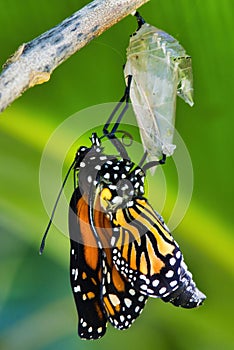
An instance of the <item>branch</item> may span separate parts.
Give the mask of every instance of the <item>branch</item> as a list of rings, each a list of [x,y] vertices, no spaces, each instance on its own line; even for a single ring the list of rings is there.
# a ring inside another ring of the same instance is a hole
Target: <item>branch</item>
[[[29,42],[21,45],[18,49],[6,62],[3,67],[3,70],[0,76],[0,113],[12,102],[20,96],[23,92],[37,84],[41,84],[49,80],[52,72],[62,63],[73,54],[89,43],[93,39],[131,13],[143,4],[150,0],[95,0],[66,19],[58,25]]]

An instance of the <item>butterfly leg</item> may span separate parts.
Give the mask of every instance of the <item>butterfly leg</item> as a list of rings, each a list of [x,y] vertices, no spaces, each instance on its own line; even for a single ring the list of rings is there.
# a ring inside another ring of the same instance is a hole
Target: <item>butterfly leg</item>
[[[115,147],[119,152],[122,158],[127,159],[129,158],[128,154],[123,145],[116,137],[116,133],[120,123],[122,119],[128,108],[130,96],[130,88],[132,77],[130,74],[127,78],[127,85],[123,96],[117,104],[112,112],[103,128],[103,134],[112,142]],[[124,102],[126,102],[124,107],[120,113],[114,125],[110,131],[109,130],[110,125],[114,118],[116,114],[121,107]]]
[[[109,117],[105,125],[104,124],[103,133],[109,138],[110,138],[114,136],[117,130],[122,119],[128,108],[128,105],[130,97],[130,88],[132,77],[130,74],[127,79],[128,79],[126,88],[123,96],[117,104]],[[127,102],[126,103],[122,111],[119,115],[114,125],[110,132],[108,129],[115,115],[123,104],[123,102]]]
[[[165,164],[166,160],[166,154],[163,153],[162,156],[162,158],[156,161],[151,161],[147,163],[143,166],[142,167],[143,161],[142,162],[143,158],[145,161],[147,154],[147,153],[146,151],[140,163],[144,172],[149,169],[149,168],[154,167],[158,165],[161,165]]]

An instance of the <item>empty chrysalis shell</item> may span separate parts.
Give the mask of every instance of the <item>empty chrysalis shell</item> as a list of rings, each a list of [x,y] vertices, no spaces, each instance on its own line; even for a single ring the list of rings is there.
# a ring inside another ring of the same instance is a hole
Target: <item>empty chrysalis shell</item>
[[[139,127],[144,148],[148,153],[149,160],[154,160],[160,158],[163,153],[169,156],[173,154],[175,147],[172,143],[173,139],[176,107],[176,98],[177,94],[186,102],[191,106],[193,105],[193,85],[191,61],[191,57],[187,55],[184,49],[177,40],[165,32],[146,23],[130,38],[129,46],[127,50],[127,60],[124,71],[126,77],[132,74],[132,80],[130,88],[130,96]]]

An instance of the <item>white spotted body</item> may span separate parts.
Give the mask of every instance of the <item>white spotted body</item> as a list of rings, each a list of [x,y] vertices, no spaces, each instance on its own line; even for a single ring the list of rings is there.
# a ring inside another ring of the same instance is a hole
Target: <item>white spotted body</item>
[[[175,147],[172,143],[173,139],[176,107],[176,98],[177,94],[191,106],[193,105],[192,69],[191,64],[191,57],[187,55],[185,51],[178,41],[164,31],[145,23],[141,27],[131,38],[127,52],[127,60],[124,71],[125,77],[131,75],[132,79],[130,87],[130,97],[140,130],[142,141],[144,148],[148,153],[148,159],[153,160],[158,159],[163,153],[169,156],[173,154]]]

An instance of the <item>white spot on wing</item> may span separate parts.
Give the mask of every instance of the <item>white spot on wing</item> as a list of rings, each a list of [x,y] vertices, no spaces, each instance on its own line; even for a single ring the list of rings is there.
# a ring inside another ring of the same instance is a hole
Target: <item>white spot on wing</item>
[[[173,256],[172,258],[170,258],[169,262],[171,266],[174,266],[176,262],[176,260]]]
[[[120,321],[123,322],[124,322],[125,318],[122,314],[120,317]]]
[[[102,327],[99,327],[97,330],[98,333],[101,333],[102,331]]]
[[[166,287],[163,287],[159,290],[159,294],[164,294],[166,291],[167,290]]]
[[[111,246],[113,247],[115,245],[116,239],[114,236],[112,236],[111,241]]]
[[[132,304],[132,302],[129,298],[125,298],[124,301],[125,305],[129,308]]]
[[[136,293],[134,289],[130,289],[129,291],[129,295],[130,293],[133,297]]]
[[[147,288],[147,285],[144,284],[140,286],[141,289],[146,290],[147,290],[148,286]]]
[[[143,295],[139,297],[138,300],[139,302],[143,302],[144,300],[144,296]]]
[[[177,285],[177,281],[175,280],[170,282],[170,286],[173,287]]]
[[[109,298],[111,302],[114,306],[116,306],[120,304],[120,301],[118,297],[114,294],[109,294]]]
[[[74,293],[76,293],[81,291],[80,285],[76,285],[78,286],[74,287]]]
[[[169,278],[173,277],[174,273],[172,270],[170,270],[164,275],[168,278]]]
[[[135,311],[137,314],[139,312],[140,308],[139,306],[136,306]]]
[[[159,281],[160,280],[156,279],[152,282],[153,287],[157,287],[159,283]]]

